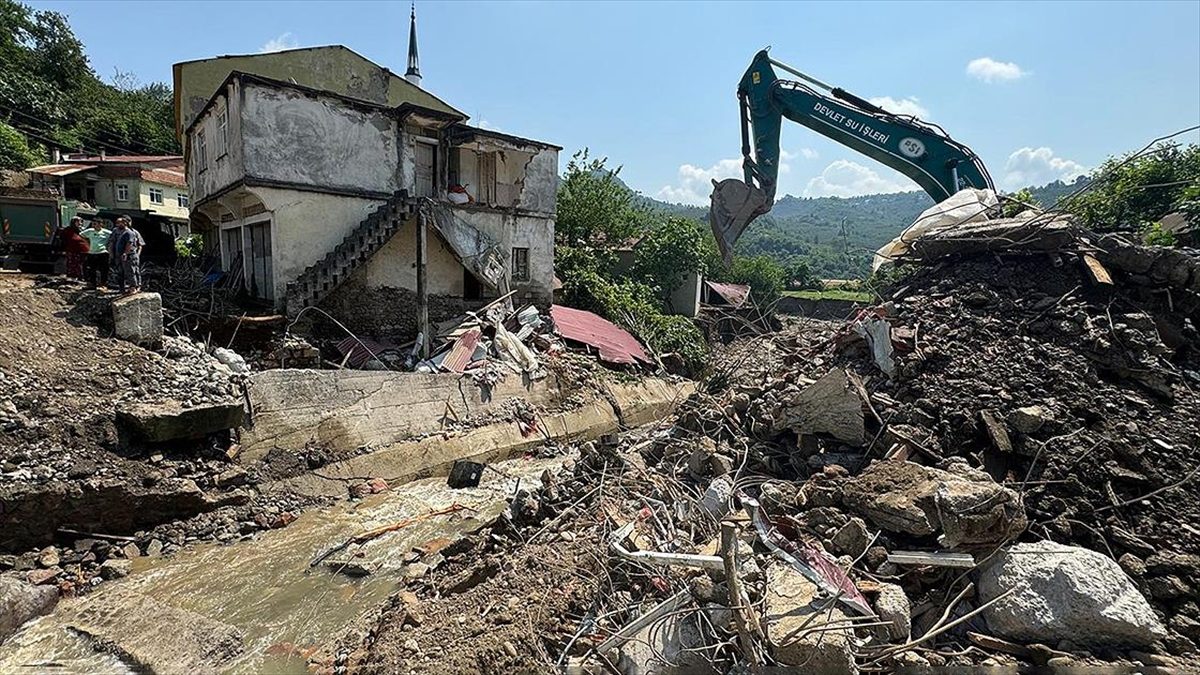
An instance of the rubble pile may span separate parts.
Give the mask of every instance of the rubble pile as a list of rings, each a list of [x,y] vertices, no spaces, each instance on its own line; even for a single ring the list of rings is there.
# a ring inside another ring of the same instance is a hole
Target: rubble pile
[[[724,672],[744,666],[812,667],[816,672],[915,671],[946,666],[1133,667],[1144,673],[1195,669],[1200,638],[1200,534],[1194,484],[1200,443],[1200,362],[1196,305],[1185,285],[1197,281],[1195,260],[1171,257],[1183,280],[1137,272],[1077,231],[1071,244],[935,258],[897,281],[884,302],[847,322],[800,321],[779,333],[740,341],[721,351],[710,379],[665,423],[615,445],[585,444],[574,467],[514,496],[509,514],[483,529],[429,576],[410,586],[344,646],[337,664],[372,672],[434,672],[457,664],[488,670],[557,666],[569,672]],[[505,611],[453,621],[449,609],[490,604]],[[439,649],[469,639],[482,641],[449,657]]]

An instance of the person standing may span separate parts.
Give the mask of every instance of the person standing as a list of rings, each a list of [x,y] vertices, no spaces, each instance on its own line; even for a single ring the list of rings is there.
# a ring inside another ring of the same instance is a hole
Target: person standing
[[[141,281],[140,274],[140,254],[144,244],[144,240],[140,234],[131,227],[131,221],[128,216],[120,216],[117,221],[117,228],[113,235],[115,240],[114,249],[114,254],[117,258],[118,284],[123,295],[131,295],[140,292]]]
[[[62,232],[62,242],[66,257],[66,273],[69,278],[84,280],[83,263],[89,251],[89,241],[83,237],[81,233],[82,218],[73,216],[68,227]]]
[[[82,231],[82,236],[89,241],[89,251],[85,263],[85,275],[89,286],[94,287],[107,288],[108,284],[109,269],[111,265],[109,249],[109,240],[112,234],[111,230],[104,227],[104,222],[98,219],[93,219],[90,227]]]

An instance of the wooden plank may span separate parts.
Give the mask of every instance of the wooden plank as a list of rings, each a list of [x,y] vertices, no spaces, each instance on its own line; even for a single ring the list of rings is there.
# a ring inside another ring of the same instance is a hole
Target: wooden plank
[[[1113,281],[1109,272],[1100,261],[1090,254],[1085,253],[1081,255],[1090,276],[1094,282],[1104,285],[1112,285]]]

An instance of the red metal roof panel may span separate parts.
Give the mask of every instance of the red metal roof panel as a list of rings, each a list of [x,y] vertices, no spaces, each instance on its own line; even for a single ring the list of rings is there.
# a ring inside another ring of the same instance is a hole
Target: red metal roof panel
[[[748,300],[750,293],[750,286],[746,285],[715,282],[706,280],[705,284],[714,292],[735,308],[740,308]]]
[[[592,312],[556,305],[551,305],[551,317],[559,334],[566,339],[587,344],[597,349],[601,360],[618,364],[653,363],[640,344],[629,332]]]

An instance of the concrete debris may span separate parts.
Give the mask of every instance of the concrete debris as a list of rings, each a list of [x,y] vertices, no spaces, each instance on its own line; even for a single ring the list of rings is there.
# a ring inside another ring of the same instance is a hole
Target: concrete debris
[[[897,585],[888,583],[880,584],[878,593],[874,605],[876,614],[885,625],[881,626],[877,632],[885,641],[903,643],[909,641],[911,624],[911,604],[903,589]]]
[[[115,337],[146,347],[155,347],[161,344],[163,339],[163,318],[162,297],[157,293],[139,293],[114,300],[111,304]]]
[[[984,612],[989,628],[1001,636],[1018,641],[1056,644],[1063,641],[1086,647],[1146,647],[1167,636],[1166,630],[1146,600],[1117,563],[1105,555],[1080,547],[1043,541],[1017,544],[1007,548],[983,566],[978,572],[980,600],[986,602],[1013,588],[1015,592],[992,605]]]
[[[124,423],[141,438],[148,442],[157,443],[180,439],[201,438],[209,434],[242,426],[244,412],[243,405],[239,400],[223,403],[214,403],[184,408],[177,402],[157,404],[142,403],[130,405],[118,410],[118,420]]]
[[[768,639],[775,645],[774,656],[781,665],[803,667],[818,673],[858,673],[852,646],[853,636],[852,623],[831,597],[822,597],[815,584],[788,566],[776,563],[767,568],[768,583],[763,617]]]
[[[861,446],[865,440],[863,402],[843,369],[833,369],[799,393],[783,407],[779,421],[780,427],[790,429],[799,434],[825,433],[850,445]]]
[[[843,497],[847,506],[883,529],[918,536],[940,533],[942,545],[952,548],[960,546],[993,546],[1009,541],[1024,530],[1027,523],[1018,493],[993,482],[988,476],[966,476],[909,462],[884,461],[874,463],[843,487]]]

